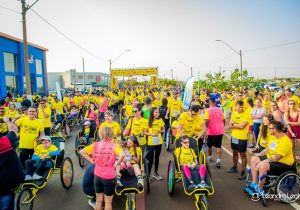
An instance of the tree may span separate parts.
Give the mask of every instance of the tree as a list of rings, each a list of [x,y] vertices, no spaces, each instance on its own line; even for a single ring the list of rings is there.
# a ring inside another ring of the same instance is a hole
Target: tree
[[[226,81],[225,71],[218,71],[220,72],[211,73],[207,73],[205,76],[205,77],[207,79],[200,81],[200,86],[201,88],[205,88],[211,91],[213,90],[211,89],[223,90],[229,88],[227,79]],[[198,82],[196,82],[196,88],[198,84]]]
[[[231,88],[249,88],[253,82],[254,80],[254,78],[249,76],[249,75],[247,70],[243,70],[242,73],[242,81],[241,78],[241,74],[239,69],[235,69],[231,74],[230,76],[230,80],[229,85],[230,83]]]

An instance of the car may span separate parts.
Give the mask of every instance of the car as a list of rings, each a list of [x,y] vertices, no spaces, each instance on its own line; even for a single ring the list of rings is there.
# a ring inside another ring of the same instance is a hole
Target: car
[[[290,88],[292,92],[295,92],[300,86],[300,84],[296,83],[296,84],[287,85],[286,88]]]
[[[268,82],[265,86],[265,88],[267,88],[272,91],[274,91],[272,90],[276,91],[280,90],[280,87],[276,84],[278,83],[272,82]]]

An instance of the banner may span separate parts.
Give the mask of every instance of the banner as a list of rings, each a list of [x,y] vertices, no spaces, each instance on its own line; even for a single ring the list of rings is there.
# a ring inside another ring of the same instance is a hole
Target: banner
[[[113,77],[111,79],[111,88],[116,89],[114,88],[118,88],[118,82],[117,78]]]
[[[60,86],[58,82],[56,82],[56,88],[57,96],[60,101],[62,101],[62,98]]]
[[[151,76],[151,78],[150,82],[152,86],[157,87],[158,85],[158,77],[156,76]]]
[[[151,75],[157,75],[158,73],[158,68],[156,67],[154,68],[143,68],[125,69],[112,69],[110,72],[112,77],[113,76],[127,76],[144,75],[144,76]]]
[[[193,86],[195,78],[193,77],[191,77],[187,79],[185,86],[183,98],[183,106],[184,110],[188,110],[191,102],[192,101],[193,93]]]

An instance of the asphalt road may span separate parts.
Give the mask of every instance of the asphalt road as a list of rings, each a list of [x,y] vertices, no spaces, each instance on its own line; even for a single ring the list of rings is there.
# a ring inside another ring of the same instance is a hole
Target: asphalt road
[[[54,174],[50,179],[45,188],[39,191],[34,201],[34,210],[91,210],[92,208],[88,206],[88,200],[83,192],[81,187],[84,170],[79,167],[77,157],[74,151],[74,143],[76,131],[72,131],[73,137],[67,140],[65,148],[66,150],[66,156],[71,157],[74,165],[75,173],[73,185],[71,189],[67,191],[61,185],[59,174]],[[229,174],[224,171],[232,165],[231,157],[227,153],[223,152],[222,163],[221,169],[215,168],[213,163],[209,163],[210,165],[215,192],[214,194],[208,198],[209,206],[209,210],[249,210],[251,209],[262,210],[266,209],[260,202],[251,201],[248,195],[243,192],[243,182],[237,179],[239,174]],[[174,197],[170,197],[167,192],[167,186],[166,182],[167,174],[167,166],[168,162],[173,156],[163,148],[160,165],[159,173],[163,176],[164,180],[160,181],[152,180],[151,185],[151,194],[145,194],[145,210],[192,210],[197,208],[194,205],[195,197],[185,195],[181,182],[176,183]],[[277,210],[289,210],[300,209],[277,201],[269,200],[267,209]],[[115,196],[113,203],[113,210],[120,210],[125,209],[125,198],[121,197]]]

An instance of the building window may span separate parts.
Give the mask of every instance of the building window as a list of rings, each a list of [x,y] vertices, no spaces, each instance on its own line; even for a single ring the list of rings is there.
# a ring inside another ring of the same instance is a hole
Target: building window
[[[37,94],[42,95],[44,95],[44,82],[42,77],[36,77],[37,85]]]
[[[14,54],[9,53],[5,52],[4,53],[4,64],[5,72],[16,72],[17,60],[17,56]]]
[[[78,75],[78,79],[83,79],[83,75]]]
[[[87,78],[91,80],[94,79],[94,75],[88,75],[88,77]]]
[[[17,91],[17,85],[16,76],[5,76],[6,85],[6,89],[7,93],[8,91],[14,95],[16,95]]]
[[[43,73],[43,65],[42,60],[37,59],[35,60],[36,66],[36,74],[38,74],[42,75]]]

